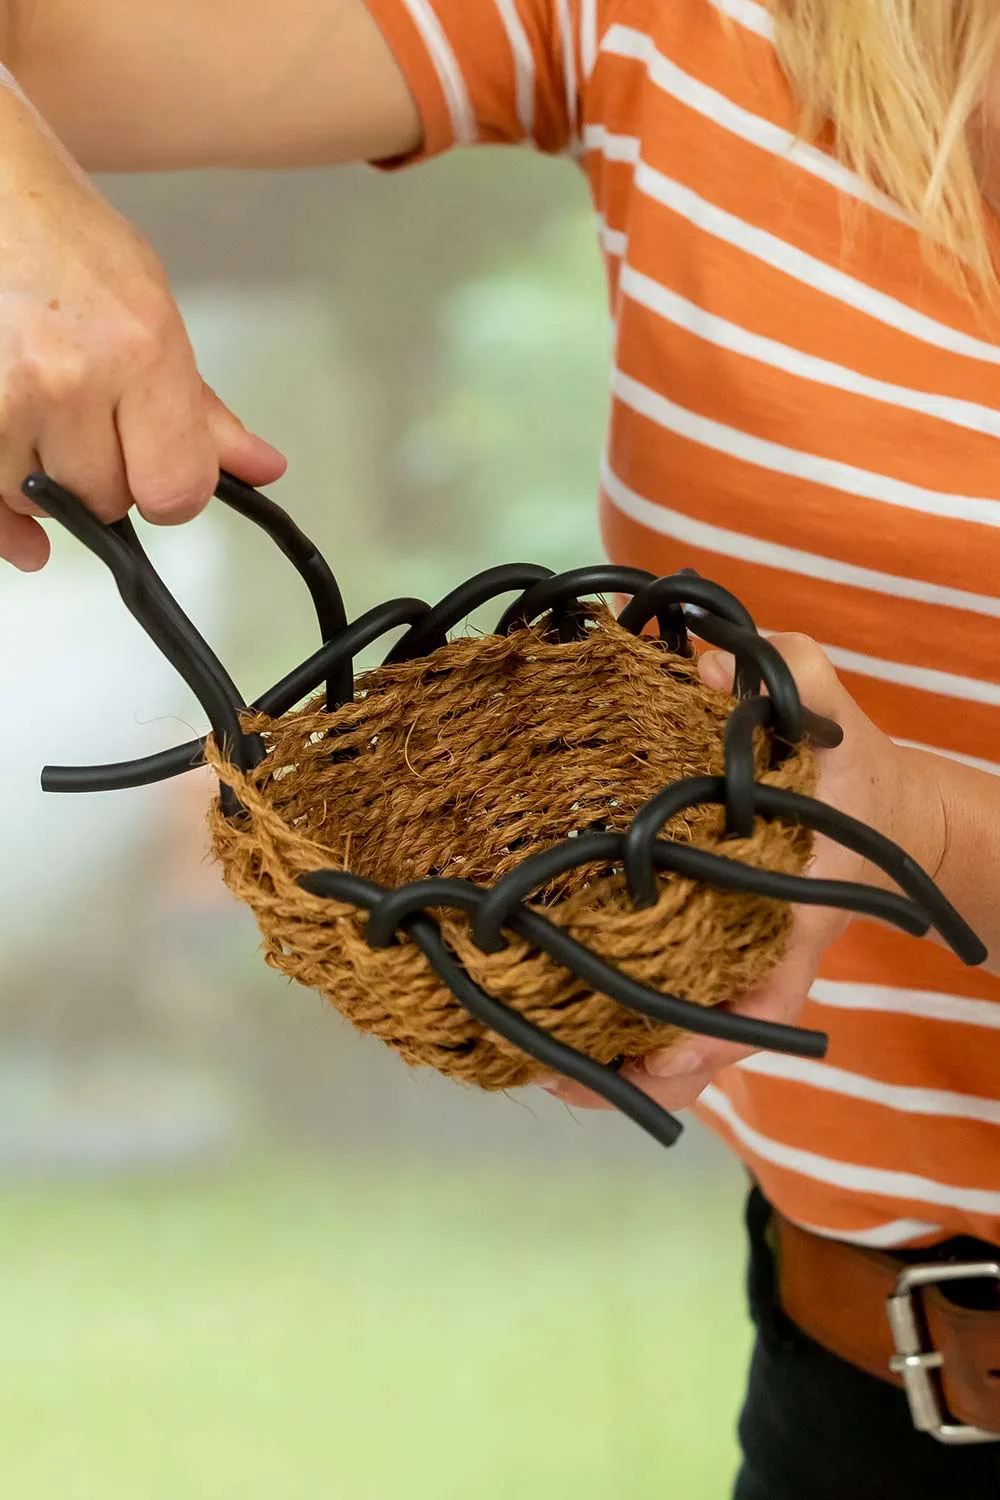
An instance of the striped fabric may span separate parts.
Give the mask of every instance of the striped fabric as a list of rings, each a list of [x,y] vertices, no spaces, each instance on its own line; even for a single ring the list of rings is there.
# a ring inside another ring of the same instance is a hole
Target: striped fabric
[[[773,49],[770,14],[755,0],[369,0],[423,111],[426,156],[465,141],[526,143],[577,159],[589,177],[608,269],[615,335],[611,414],[601,487],[603,534],[612,558],[663,573],[688,564],[738,592],[765,629],[807,631],[826,647],[860,704],[893,736],[997,771],[1000,758],[1000,403],[1000,324],[933,276],[907,217],[822,150],[796,139],[793,102]],[[791,1218],[819,1232],[882,1248],[967,1232],[1000,1243],[1000,981],[961,968],[941,949],[858,923],[832,953],[803,1020],[831,1033],[828,1062],[760,1056],[720,1077],[701,1100],[701,1114],[751,1166],[769,1196]]]

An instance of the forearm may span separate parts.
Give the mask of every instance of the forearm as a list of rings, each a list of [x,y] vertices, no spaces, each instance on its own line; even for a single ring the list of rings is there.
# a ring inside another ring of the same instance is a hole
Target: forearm
[[[61,140],[88,171],[138,171],[221,165],[246,166],[309,165],[399,155],[418,144],[420,123],[402,76],[362,0],[148,0],[5,0],[0,0],[0,44],[8,67]]]

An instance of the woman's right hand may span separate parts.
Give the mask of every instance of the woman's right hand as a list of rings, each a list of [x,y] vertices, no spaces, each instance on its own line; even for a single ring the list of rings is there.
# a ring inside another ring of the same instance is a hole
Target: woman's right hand
[[[0,557],[28,572],[47,561],[49,541],[19,489],[27,474],[39,468],[81,496],[104,520],[118,519],[134,503],[145,518],[160,524],[179,523],[197,514],[210,498],[222,467],[255,485],[271,483],[284,472],[285,460],[271,445],[249,433],[201,379],[186,331],[163,270],[149,244],[109,204],[17,96],[0,87],[0,127],[5,143],[0,164]]]

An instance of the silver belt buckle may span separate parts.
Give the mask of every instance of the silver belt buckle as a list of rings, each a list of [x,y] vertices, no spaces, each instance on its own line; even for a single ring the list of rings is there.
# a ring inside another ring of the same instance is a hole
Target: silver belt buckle
[[[949,1421],[936,1372],[943,1366],[942,1353],[925,1347],[917,1311],[917,1293],[926,1286],[960,1280],[991,1279],[1000,1282],[1000,1261],[959,1264],[926,1264],[905,1267],[899,1275],[895,1291],[886,1301],[897,1354],[890,1361],[890,1370],[902,1377],[914,1426],[944,1444],[958,1446],[1000,1441],[1000,1434]]]

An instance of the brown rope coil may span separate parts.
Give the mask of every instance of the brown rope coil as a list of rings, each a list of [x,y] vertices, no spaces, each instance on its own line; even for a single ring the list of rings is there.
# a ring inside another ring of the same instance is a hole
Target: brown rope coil
[[[544,623],[503,636],[458,639],[419,659],[360,675],[354,701],[330,714],[319,699],[280,718],[248,717],[245,727],[261,735],[269,753],[254,771],[244,776],[209,742],[207,757],[247,810],[240,818],[226,818],[217,803],[210,814],[212,845],[230,889],[254,909],[269,965],[320,993],[361,1031],[378,1036],[406,1059],[493,1091],[527,1084],[543,1071],[538,1064],[476,1021],[457,1001],[405,934],[390,949],[372,950],[365,940],[365,912],[310,895],[296,883],[303,873],[332,868],[348,870],[392,887],[438,875],[492,885],[529,855],[590,829],[624,830],[642,805],[673,780],[723,772],[723,733],[735,701],[702,685],[693,662],[671,653],[659,639],[633,636],[603,607],[594,607],[584,637],[564,644],[546,638]],[[788,904],[663,873],[656,906],[635,910],[621,870],[589,866],[575,869],[536,893],[529,904],[635,979],[709,1007],[733,999],[759,984],[784,952],[791,920]],[[601,1062],[638,1058],[676,1038],[676,1029],[627,1010],[515,936],[501,952],[486,955],[471,941],[470,919],[451,910],[439,913],[442,934],[476,982],[549,1033]],[[802,827],[759,819],[750,839],[725,839],[720,808],[687,811],[662,834],[776,872],[802,874],[810,856],[811,835]],[[813,753],[800,746],[776,772],[766,771],[766,740],[760,735],[757,770],[761,782],[809,794],[817,780]]]

